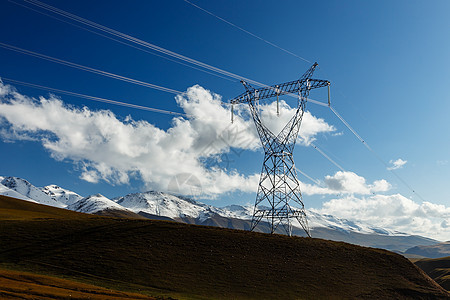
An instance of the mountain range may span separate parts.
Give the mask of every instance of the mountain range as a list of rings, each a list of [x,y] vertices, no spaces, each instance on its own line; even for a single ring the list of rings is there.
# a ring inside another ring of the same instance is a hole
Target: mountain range
[[[199,202],[189,198],[161,192],[151,191],[140,193],[134,193],[112,199],[99,194],[84,197],[74,192],[55,185],[49,185],[41,188],[33,185],[26,180],[16,177],[0,177],[0,195],[12,197],[60,208],[64,208],[79,212],[117,217],[146,218],[152,219],[169,220],[191,224],[214,226],[245,230],[250,230],[253,207],[249,206],[233,205],[222,207],[217,207]],[[378,227],[372,226],[363,222],[357,222],[308,210],[307,215],[312,237],[346,242],[364,246],[386,249],[403,253],[411,247],[436,245],[439,241],[420,236],[411,235]],[[269,232],[269,223],[261,222],[255,230],[261,232]],[[305,236],[303,230],[294,223],[293,235]]]

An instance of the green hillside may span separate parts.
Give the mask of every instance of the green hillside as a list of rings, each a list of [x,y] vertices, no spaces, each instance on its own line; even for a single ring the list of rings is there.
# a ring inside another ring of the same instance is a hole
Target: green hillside
[[[416,299],[448,299],[450,295],[404,257],[388,251],[317,239],[265,234],[203,226],[190,225],[167,221],[111,218],[85,215],[62,210],[60,215],[55,208],[40,207],[39,215],[48,217],[32,218],[33,208],[23,201],[0,198],[0,210],[4,216],[0,222],[0,266],[65,277],[100,286],[152,295],[186,299],[347,299],[351,298]],[[16,217],[10,218],[4,210],[7,205]],[[24,210],[24,217],[20,218],[20,210]],[[61,216],[67,212],[67,219]]]

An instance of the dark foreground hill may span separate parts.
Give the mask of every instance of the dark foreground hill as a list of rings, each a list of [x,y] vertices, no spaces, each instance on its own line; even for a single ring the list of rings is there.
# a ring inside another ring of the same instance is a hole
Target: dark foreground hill
[[[442,257],[444,258],[430,259],[423,259],[415,262],[415,264],[423,270],[432,278],[444,288],[450,291],[450,257]]]
[[[0,197],[0,252],[0,264],[4,267],[67,277],[101,286],[155,295],[186,299],[332,299],[348,298],[419,299],[449,299],[449,294],[404,257],[388,251],[317,239],[265,234],[203,226],[189,225],[174,222],[130,219],[119,219],[85,215],[61,210],[60,214],[67,214],[64,219],[53,207],[47,214],[44,206],[39,206],[40,219],[32,217],[35,204]],[[14,217],[9,217],[5,206]]]

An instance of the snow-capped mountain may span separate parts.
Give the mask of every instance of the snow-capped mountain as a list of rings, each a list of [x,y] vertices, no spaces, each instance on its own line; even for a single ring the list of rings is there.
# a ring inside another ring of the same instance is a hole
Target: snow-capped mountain
[[[67,209],[79,212],[87,213],[92,214],[100,212],[98,211],[111,210],[119,210],[128,211],[127,209],[111,200],[107,198],[100,194],[96,194],[82,199],[67,206]]]
[[[252,206],[230,205],[220,209],[220,214],[223,216],[232,218],[245,219],[251,220],[253,213],[254,207]]]
[[[0,183],[0,195],[2,195],[10,197],[28,201],[37,203],[37,202],[17,192],[16,191],[9,188]],[[0,182],[5,178],[1,177],[0,177]]]
[[[345,219],[338,218],[331,215],[323,214],[318,213],[313,210],[307,210],[308,223],[311,228],[323,227],[324,228],[333,229],[348,232],[356,232],[366,234],[376,234],[394,236],[401,236],[406,234],[400,232],[389,230],[382,228],[370,225],[366,223],[361,222],[357,222]]]
[[[246,220],[252,220],[253,206],[248,206],[232,205],[220,208],[195,201],[191,199],[160,192],[149,191],[149,192],[129,194],[125,196],[112,199],[119,204],[136,213],[142,212],[154,215],[168,217],[174,219],[188,217],[198,219],[199,223],[203,222],[207,219],[216,216]],[[307,210],[308,222],[310,227],[318,227],[347,232],[354,232],[366,234],[397,235],[403,235],[402,233],[391,231],[360,222],[356,222],[339,218],[329,215],[320,214],[311,210]],[[297,221],[293,221],[294,226],[300,227]]]
[[[111,200],[99,194],[84,198],[76,193],[55,185],[51,185],[41,188],[36,187],[24,179],[13,177],[0,177],[1,183],[0,190],[1,194],[26,200],[33,200],[39,203],[86,213],[96,213],[102,210],[125,210],[137,213],[142,212],[148,214],[176,219],[190,218],[197,219],[197,223],[203,223],[208,219],[217,216],[245,220],[252,220],[253,206],[230,205],[221,208],[201,203],[185,197],[177,196],[166,193],[153,191],[131,194]],[[365,234],[391,235],[404,235],[404,234],[376,227],[360,222],[352,221],[318,213],[313,210],[307,210],[309,227],[314,228],[325,228],[345,232],[353,232]],[[294,221],[293,225],[299,227],[301,226]]]
[[[85,198],[74,192],[60,187],[56,185],[49,185],[42,188],[37,187],[28,182],[27,180],[15,177],[0,177],[0,194],[3,195],[42,204],[81,212],[94,214],[100,211],[108,210],[123,211],[130,212],[127,209],[119,205],[113,201],[99,194],[90,196]]]
[[[0,183],[7,188],[12,190],[24,196],[29,199],[23,199],[26,200],[31,199],[41,204],[62,208],[67,206],[63,203],[58,201],[42,191],[41,189],[36,187],[27,181],[27,180],[15,177],[4,177]]]
[[[62,203],[66,205],[70,205],[82,199],[83,199],[83,197],[74,192],[64,189],[56,185],[50,185],[46,186],[41,189],[42,191],[53,199]]]
[[[196,224],[249,230],[253,213],[253,206],[230,205],[221,208],[201,203],[185,197],[177,196],[166,193],[153,191],[131,194],[111,200],[99,194],[84,198],[76,193],[51,184],[43,188],[35,187],[26,180],[15,177],[0,177],[0,194],[12,197],[86,213],[118,217],[141,217],[161,219],[171,219],[176,221]],[[402,251],[417,245],[431,245],[437,243],[437,241],[418,236],[414,236],[377,227],[361,222],[337,218],[331,215],[323,215],[312,209],[306,211],[308,222],[314,237],[348,242],[361,245]],[[294,233],[300,235],[304,233],[297,221],[293,221]],[[263,219],[256,230],[267,232],[268,228]]]
[[[129,194],[125,196],[112,199],[116,202],[116,203],[136,213],[142,212],[159,216],[163,216],[171,218],[180,218],[188,216],[188,217],[197,218],[207,215],[214,214],[213,207],[205,204],[200,203],[190,199],[176,196],[161,192],[149,191],[149,192]]]
[[[252,216],[253,208],[236,205],[232,205],[221,208],[201,203],[186,197],[172,195],[167,193],[151,191],[147,192],[129,194],[125,196],[116,198],[112,200],[136,213],[144,212],[144,213],[171,218],[173,219],[190,217],[202,222],[209,218],[216,216],[219,216],[227,218],[233,218],[251,220]]]

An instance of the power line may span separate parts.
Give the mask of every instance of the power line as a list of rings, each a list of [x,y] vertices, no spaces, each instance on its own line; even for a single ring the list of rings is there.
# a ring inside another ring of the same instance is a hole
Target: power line
[[[170,58],[142,48],[134,45],[106,35],[89,29],[73,23],[62,19],[55,16],[38,10],[28,6],[22,4],[12,0],[8,0],[8,1],[17,5],[33,11],[43,15],[57,20],[89,32],[97,35],[114,41],[121,44],[134,48],[152,55],[162,58],[181,65],[212,75],[232,82],[236,82],[238,81],[204,70]]]
[[[120,75],[112,73],[89,67],[57,58],[52,57],[44,54],[39,53],[34,51],[28,50],[15,46],[0,42],[0,47],[9,50],[19,53],[35,57],[81,70],[108,77],[127,82],[139,85],[158,90],[175,94],[186,94],[180,91],[146,82],[130,78]],[[328,106],[327,104],[307,97],[307,101],[326,107]],[[262,86],[272,88],[272,87],[263,84],[259,84]],[[223,104],[229,104],[227,103],[222,101]],[[288,95],[288,96],[296,97],[292,95]]]
[[[154,89],[170,93],[177,94],[185,94],[177,90],[172,89],[149,83],[119,75],[96,69],[78,64],[67,61],[42,54],[32,51],[27,50],[14,46],[0,42],[0,47],[13,51],[46,60],[74,68],[89,72],[107,77],[113,78],[119,80]]]
[[[185,95],[186,93],[180,91],[146,82],[134,79],[108,72],[96,69],[64,60],[56,58],[36,52],[17,47],[15,46],[0,42],[0,47],[19,53],[35,57],[46,60],[63,65],[89,72],[107,77],[138,85],[162,91],[178,95]],[[230,104],[226,102],[220,101],[223,104],[228,105]]]
[[[425,202],[425,199],[418,193],[401,177],[393,170],[389,169],[389,165],[386,161],[382,159],[380,155],[368,145],[366,141],[358,134],[354,128],[350,126],[350,125],[336,110],[336,109],[331,106],[329,107],[332,111],[344,124],[361,142],[386,168],[389,171],[414,194],[418,196],[421,200]]]
[[[297,58],[309,63],[313,63],[312,62],[298,55],[267,40],[231,22],[223,18],[218,16],[207,10],[187,0],[183,0],[187,3],[220,20],[234,27],[235,28],[248,34],[255,38],[256,38],[272,46],[289,54]]]
[[[319,148],[313,143],[310,143],[312,147],[316,150],[323,156],[338,168],[342,171],[345,172],[345,170],[337,163],[326,154]]]
[[[307,174],[303,171],[302,171],[296,167],[297,168],[295,168],[297,172],[301,174],[313,182],[318,185],[322,184],[321,183],[320,181],[313,178]]]
[[[59,93],[72,96],[94,101],[106,103],[128,107],[142,110],[171,115],[188,116],[187,114],[160,109],[144,106],[113,100],[82,94],[54,88],[49,87],[30,83],[16,80],[8,78],[2,77],[0,80],[1,83],[1,80],[12,83],[30,87],[43,90]]]
[[[36,0],[23,0],[30,4],[67,18],[90,27],[139,45],[144,47],[164,54],[175,58],[192,64],[229,77],[239,80],[243,79],[251,82],[255,84],[262,84],[257,82],[235,74],[188,57],[150,43],[113,29],[107,27],[73,14]]]
[[[74,21],[117,37],[141,46],[164,54],[186,62],[223,75],[238,80],[244,80],[254,85],[265,87],[271,87],[265,84],[239,75],[222,69],[202,62],[185,56],[180,54],[158,46],[134,37],[129,35],[99,24],[76,15],[52,6],[37,0],[22,0],[28,3],[51,12],[57,14]],[[145,52],[149,52],[141,48],[133,46],[127,43],[122,42],[108,36],[103,35],[83,27],[78,26],[74,24],[66,22],[74,26],[113,40]],[[310,102],[324,106],[326,106],[326,104],[320,102],[312,99],[308,99]],[[198,68],[188,65],[190,67],[199,70]],[[204,70],[200,70],[210,74],[212,74]],[[64,21],[56,17],[57,20]],[[11,0],[9,0],[13,3],[18,4]],[[47,13],[43,15],[49,16]]]

